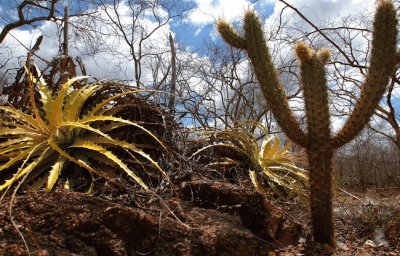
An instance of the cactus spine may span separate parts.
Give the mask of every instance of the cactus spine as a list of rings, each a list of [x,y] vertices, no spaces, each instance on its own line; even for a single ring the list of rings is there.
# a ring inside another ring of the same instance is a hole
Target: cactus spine
[[[250,59],[268,105],[282,129],[290,139],[307,150],[310,171],[311,211],[314,238],[316,242],[334,246],[334,234],[332,212],[332,159],[334,150],[352,140],[363,128],[369,120],[378,104],[385,90],[396,63],[396,48],[397,24],[395,8],[390,0],[380,0],[378,5],[375,17],[370,65],[365,82],[362,87],[360,97],[353,111],[342,129],[335,135],[331,135],[327,84],[325,66],[329,58],[329,51],[325,49],[315,51],[303,43],[296,44],[296,53],[300,62],[301,81],[305,99],[305,110],[307,121],[307,132],[301,129],[288,105],[288,101],[271,58],[263,33],[261,24],[255,13],[251,11],[246,12],[244,19],[244,37],[237,33],[229,24],[220,20],[217,25],[219,32],[225,41],[232,46],[246,51]]]

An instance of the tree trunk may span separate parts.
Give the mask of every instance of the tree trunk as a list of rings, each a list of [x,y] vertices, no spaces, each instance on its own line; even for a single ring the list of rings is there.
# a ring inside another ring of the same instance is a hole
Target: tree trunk
[[[311,209],[311,214],[314,238],[317,243],[328,244],[334,247],[334,235],[332,209],[332,160],[333,152],[322,152],[317,151],[308,151],[310,173]]]
[[[171,79],[170,92],[168,106],[170,112],[173,117],[175,110],[175,99],[176,83],[177,77],[176,58],[176,51],[173,37],[172,36],[170,32],[169,36],[169,40],[171,51],[171,72],[172,70]]]
[[[69,19],[69,11],[68,7],[65,7],[64,12],[64,24],[63,39],[64,37],[63,44],[63,49],[62,56],[60,60],[60,74],[61,78],[60,83],[63,84],[67,82],[70,76],[68,72],[68,66],[69,62],[68,53],[69,48],[68,45],[68,31],[69,23],[68,25]]]

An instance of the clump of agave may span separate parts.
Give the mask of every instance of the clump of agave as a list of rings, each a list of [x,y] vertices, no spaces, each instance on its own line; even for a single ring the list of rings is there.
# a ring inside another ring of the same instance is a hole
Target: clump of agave
[[[230,129],[219,131],[210,131],[203,133],[214,139],[214,143],[203,147],[196,151],[192,156],[208,154],[209,149],[214,149],[214,153],[211,153],[211,160],[208,166],[215,169],[225,170],[230,167],[233,169],[238,166],[246,168],[249,173],[250,179],[258,192],[267,196],[276,195],[282,199],[286,199],[288,195],[293,196],[305,197],[307,194],[306,190],[308,183],[308,176],[306,172],[295,164],[297,159],[296,154],[290,152],[291,143],[287,143],[285,146],[281,147],[281,143],[278,137],[269,134],[265,127],[258,123],[247,122]],[[261,144],[254,133],[257,127],[264,134],[264,138]],[[217,153],[222,149],[222,154]]]
[[[126,95],[142,92],[138,90],[124,92],[105,98],[95,104],[86,104],[90,97],[104,87],[101,83],[88,83],[81,85],[78,90],[73,84],[88,78],[83,76],[73,78],[64,83],[54,95],[52,89],[47,86],[37,67],[25,68],[29,87],[31,111],[27,113],[9,106],[0,106],[0,173],[1,177],[5,177],[0,185],[0,191],[8,188],[21,178],[26,183],[31,183],[34,188],[45,187],[45,191],[52,191],[62,172],[70,170],[71,165],[77,166],[89,172],[90,176],[95,175],[111,180],[110,176],[107,172],[94,167],[101,162],[114,169],[120,170],[132,178],[145,189],[149,188],[132,167],[125,161],[126,155],[135,162],[146,161],[155,169],[166,175],[157,163],[137,145],[125,141],[121,139],[112,138],[109,134],[112,130],[126,126],[133,126],[140,129],[154,139],[162,148],[166,149],[162,142],[151,132],[138,123],[111,115],[113,104],[117,99]],[[34,86],[38,89],[40,104],[35,100],[34,91]],[[124,152],[124,160],[115,153],[117,149]],[[31,68],[35,70],[36,76],[31,72]]]

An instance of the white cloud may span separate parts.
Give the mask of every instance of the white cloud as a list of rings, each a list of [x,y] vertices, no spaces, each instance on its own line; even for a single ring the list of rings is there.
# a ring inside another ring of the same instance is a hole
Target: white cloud
[[[197,7],[190,11],[185,21],[195,25],[202,26],[213,23],[219,18],[225,19],[229,21],[238,18],[251,6],[251,2],[246,0],[234,0],[236,1],[228,0],[194,0],[197,6]]]
[[[352,14],[353,15],[365,10],[372,11],[376,1],[354,0],[286,0],[289,4],[293,5],[301,11],[309,19],[314,22],[325,21],[330,18]],[[190,11],[185,21],[199,26],[203,26],[215,22],[219,17],[230,21],[240,18],[247,9],[254,7],[253,1],[247,0],[194,0],[197,7]],[[263,9],[268,6],[275,5],[273,16],[278,16],[284,4],[276,0],[259,0],[261,1],[254,2]],[[269,16],[271,13],[262,13],[262,16]]]
[[[27,53],[30,48],[35,44],[37,38],[42,34],[41,29],[42,27],[49,32],[51,31],[55,31],[55,24],[50,22],[44,22],[40,27],[32,30],[15,29],[10,32],[0,46],[0,55],[5,56],[10,59],[5,69],[12,69],[17,68],[24,64],[26,60]],[[49,40],[46,36],[42,43],[41,48],[41,56],[46,59],[51,59],[57,52],[57,48],[56,43],[53,39]]]
[[[309,20],[317,26],[322,26],[328,22],[340,22],[342,18],[350,15],[354,17],[367,13],[372,14],[375,6],[375,1],[367,0],[286,0],[287,3],[293,6],[297,9]],[[288,8],[285,9],[283,17],[287,19],[288,25],[294,25],[301,28],[308,29],[312,28],[301,17]],[[270,25],[282,18],[281,14],[282,10],[286,5],[279,1],[275,1],[275,5],[272,14],[266,16],[262,14],[266,19],[265,24]],[[355,19],[354,23],[356,23]]]
[[[122,37],[120,32],[116,32],[114,27],[111,22],[104,9],[97,9],[96,17],[85,20],[79,20],[75,17],[69,19],[71,23],[85,28],[86,30],[77,31],[74,26],[70,26],[70,49],[69,53],[73,57],[79,56],[85,65],[88,74],[94,77],[102,79],[134,80],[134,65],[130,54],[131,50]],[[8,63],[8,67],[15,68],[20,66],[26,59],[27,50],[34,44],[37,37],[43,33],[44,39],[37,54],[50,62],[59,53],[60,43],[59,34],[57,30],[57,25],[53,22],[46,21],[40,24],[35,29],[20,28],[12,30],[3,43],[0,48],[0,56],[4,56],[12,49],[13,62]],[[122,1],[117,10],[120,20],[126,31],[127,38],[133,38],[132,42],[137,49],[139,43],[140,35],[143,31],[150,31],[159,26],[155,19],[151,17],[151,13],[145,13],[140,19],[140,28],[131,29],[132,17],[132,10]],[[168,23],[155,32],[143,43],[142,54],[153,53],[168,52],[169,48],[168,43],[168,34],[172,32]],[[145,84],[151,84],[153,79],[145,56],[142,61],[142,74],[141,81]],[[164,19],[168,13],[164,10],[158,9],[155,11]],[[110,16],[115,19],[115,13],[110,9]],[[42,62],[41,68],[45,67]],[[99,22],[100,19],[106,22]],[[16,37],[21,43],[17,42]]]

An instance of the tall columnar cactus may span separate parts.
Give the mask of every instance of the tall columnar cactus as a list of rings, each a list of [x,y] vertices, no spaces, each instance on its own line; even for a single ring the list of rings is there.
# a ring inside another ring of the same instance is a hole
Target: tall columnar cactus
[[[230,25],[223,21],[218,21],[218,30],[225,41],[232,46],[247,51],[265,98],[278,123],[282,129],[292,141],[306,149],[308,157],[310,172],[311,212],[314,240],[319,243],[334,245],[334,238],[332,214],[332,159],[334,150],[352,140],[363,128],[369,120],[378,104],[384,92],[396,64],[396,46],[397,24],[395,8],[390,0],[380,0],[375,16],[370,64],[365,82],[362,87],[360,97],[354,109],[343,128],[335,135],[331,135],[327,84],[325,66],[329,58],[329,51],[325,49],[315,51],[303,43],[296,44],[296,53],[300,62],[302,88],[304,92],[305,102],[305,111],[307,119],[307,132],[301,129],[288,105],[288,101],[271,58],[259,19],[254,12],[248,11],[244,17],[244,36],[237,33]]]

